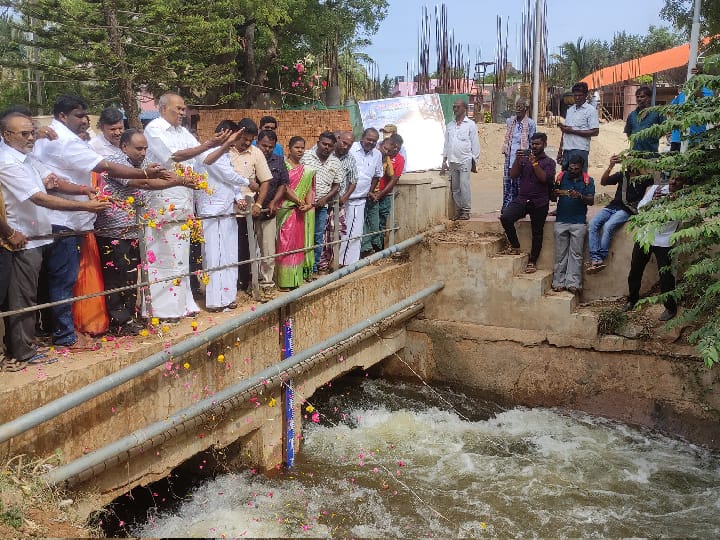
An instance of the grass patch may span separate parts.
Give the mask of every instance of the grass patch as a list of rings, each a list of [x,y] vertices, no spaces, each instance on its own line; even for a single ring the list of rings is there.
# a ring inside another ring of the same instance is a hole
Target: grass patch
[[[19,529],[23,524],[23,517],[22,510],[17,506],[11,506],[5,509],[1,499],[0,501],[0,521],[5,524],[15,529]]]
[[[35,536],[68,537],[79,537],[98,536],[97,532],[88,529],[79,517],[76,505],[73,500],[67,498],[69,494],[58,488],[46,484],[41,477],[48,471],[63,462],[60,452],[45,459],[29,459],[24,455],[13,456],[0,466],[0,537]]]
[[[626,313],[620,309],[616,308],[609,309],[604,309],[599,312],[598,317],[598,331],[600,335],[615,334],[627,324],[628,318]]]

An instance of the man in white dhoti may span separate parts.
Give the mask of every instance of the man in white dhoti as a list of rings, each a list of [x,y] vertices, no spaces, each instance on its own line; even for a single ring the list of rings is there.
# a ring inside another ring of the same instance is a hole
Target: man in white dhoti
[[[198,216],[209,218],[203,220],[204,238],[202,260],[203,270],[210,270],[209,280],[205,290],[206,310],[211,311],[220,311],[236,308],[238,268],[238,224],[234,214],[234,204],[244,207],[246,204],[240,186],[249,186],[249,180],[236,172],[232,165],[228,151],[235,146],[242,133],[235,122],[225,119],[216,128],[215,133],[230,131],[234,133],[218,148],[206,151],[198,157],[199,164],[208,174],[208,184],[212,191],[211,195],[201,191],[197,191],[196,204]],[[220,270],[210,269],[227,265],[234,265]],[[224,216],[215,218],[211,216]]]
[[[363,234],[365,215],[365,205],[368,194],[377,183],[383,174],[383,159],[380,151],[376,149],[377,142],[379,138],[379,132],[373,128],[369,128],[364,131],[360,141],[353,143],[350,152],[355,161],[357,169],[357,179],[356,186],[345,206],[346,233],[342,235],[342,241],[340,251],[340,265],[345,266],[356,262],[360,259],[361,240],[359,236]]]
[[[147,201],[148,225],[145,229],[147,250],[148,276],[151,281],[175,276],[184,275],[174,280],[161,282],[150,286],[152,315],[168,322],[176,322],[180,317],[196,315],[199,309],[192,296],[189,275],[190,239],[189,231],[182,229],[182,223],[163,223],[163,221],[185,220],[194,216],[193,192],[180,187],[174,187],[150,193]],[[174,169],[175,164],[196,167],[196,156],[222,143],[229,136],[230,132],[221,132],[212,139],[200,144],[182,124],[186,114],[186,107],[183,97],[173,93],[167,93],[160,97],[158,104],[160,117],[150,122],[145,130],[148,146],[148,159]]]

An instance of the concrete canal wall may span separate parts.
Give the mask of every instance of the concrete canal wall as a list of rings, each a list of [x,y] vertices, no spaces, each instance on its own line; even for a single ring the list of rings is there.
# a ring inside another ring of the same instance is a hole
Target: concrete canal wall
[[[307,414],[301,403],[329,381],[356,368],[366,369],[380,361],[388,377],[410,377],[409,365],[425,379],[460,384],[509,405],[560,406],[656,428],[719,448],[718,371],[706,371],[689,347],[673,343],[677,336],[667,335],[649,341],[597,335],[597,313],[580,305],[576,296],[551,292],[552,222],[546,225],[545,243],[537,274],[522,274],[527,256],[498,256],[503,242],[496,217],[475,219],[429,237],[400,256],[378,262],[211,341],[203,342],[182,357],[168,357],[166,363],[0,445],[5,456],[22,453],[35,458],[59,453],[61,463],[71,462],[191,405],[276,364],[283,356],[281,321],[290,315],[294,322],[296,352],[309,348],[440,280],[445,288],[424,302],[424,311],[410,322],[393,324],[295,377],[297,435]],[[270,384],[222,414],[206,414],[183,430],[174,427],[160,440],[139,444],[132,452],[92,468],[93,478],[78,478],[73,487],[93,492],[99,507],[132,488],[162,478],[187,459],[209,448],[238,447],[241,463],[270,468],[282,462],[282,414],[279,388]],[[32,380],[33,374],[9,374],[1,391],[0,422],[8,421],[134,363],[194,333],[190,331],[170,338],[152,336],[136,347],[74,358],[46,367],[40,380]],[[447,180],[432,173],[404,176],[397,193],[397,241],[407,239],[452,213]],[[587,284],[583,300],[624,294],[631,241],[623,230],[615,240],[604,280]],[[238,315],[231,312],[201,319],[199,331]],[[519,233],[525,243],[529,237],[529,222],[520,222]],[[653,268],[648,267],[645,289],[652,285]]]
[[[504,244],[500,236],[491,232],[493,224],[468,222],[433,236],[411,255],[416,286],[441,275],[446,286],[409,325],[403,360],[429,381],[463,385],[484,396],[511,405],[563,407],[665,431],[714,448],[720,448],[720,371],[707,369],[695,355],[694,348],[684,344],[679,331],[666,331],[660,322],[651,325],[644,339],[631,339],[618,335],[598,335],[598,309],[581,305],[577,296],[551,290],[552,271],[541,260],[536,274],[523,274],[528,255],[506,256],[497,254]],[[621,272],[621,263],[629,264],[629,253],[616,249],[606,276],[625,285],[627,270]],[[413,377],[404,363],[390,358],[384,365],[385,376]],[[604,289],[595,285],[593,294],[601,297],[614,296],[611,285]],[[648,322],[655,321],[663,306],[655,306],[645,311]],[[647,269],[645,288],[651,286],[657,270]],[[542,251],[552,253],[551,245],[546,242]],[[626,236],[620,242],[631,243]]]

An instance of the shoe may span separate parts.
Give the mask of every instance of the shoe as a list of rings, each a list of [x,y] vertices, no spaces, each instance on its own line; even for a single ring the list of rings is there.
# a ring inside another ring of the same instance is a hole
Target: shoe
[[[567,287],[567,291],[574,295],[575,294],[579,294],[581,291],[582,290],[576,287],[570,286],[571,287]]]
[[[666,308],[663,313],[662,313],[658,319],[660,321],[664,322],[668,321],[672,319],[676,316],[677,312]]]
[[[635,306],[635,303],[633,302],[628,301],[623,308],[623,312],[627,312],[633,310]]]
[[[599,272],[605,269],[608,266],[603,262],[605,261],[595,261],[586,269],[586,273],[589,274],[594,274]]]
[[[551,289],[555,292],[562,292],[566,290],[565,287],[559,286],[552,286]]]
[[[135,336],[140,334],[141,330],[146,329],[145,325],[133,320],[131,320],[125,323],[111,326],[110,331],[112,334],[118,337],[129,336]]]

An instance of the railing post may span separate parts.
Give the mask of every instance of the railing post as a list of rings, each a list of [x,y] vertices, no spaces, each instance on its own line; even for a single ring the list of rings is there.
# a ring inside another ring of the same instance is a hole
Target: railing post
[[[396,190],[394,190],[388,195],[391,197],[390,204],[390,210],[388,218],[389,224],[390,224],[389,229],[389,246],[385,247],[392,247],[395,243],[395,202]]]
[[[136,225],[138,229],[138,246],[140,257],[140,283],[149,283],[149,277],[147,257],[147,244],[145,232],[145,222],[141,220],[139,212],[141,207],[138,203],[135,203]],[[153,313],[150,289],[150,285],[145,285],[140,288],[138,298],[140,305],[141,313],[144,302],[145,310],[149,318],[153,318]]]
[[[339,242],[340,236],[340,209],[339,198],[336,198],[333,204],[333,215],[332,252],[333,254],[331,264],[332,271],[336,271],[339,267],[339,260],[340,246]]]
[[[246,216],[245,217],[247,225],[248,235],[248,243],[250,259],[256,259],[261,256],[259,250],[254,225],[254,221],[251,210],[254,202],[252,195],[246,195],[245,199],[247,204]],[[250,269],[251,271],[251,289],[252,297],[259,302],[261,298],[259,282],[260,264],[260,260],[256,260],[251,263]]]

